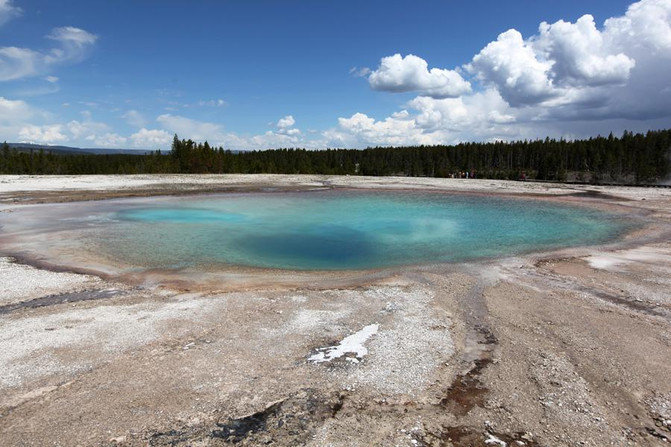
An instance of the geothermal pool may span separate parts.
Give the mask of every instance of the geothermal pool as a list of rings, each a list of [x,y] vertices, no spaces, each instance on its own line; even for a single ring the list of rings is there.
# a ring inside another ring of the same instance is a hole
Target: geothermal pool
[[[376,268],[403,265],[468,261],[571,246],[602,243],[619,236],[628,226],[621,217],[599,211],[529,199],[509,199],[436,193],[413,192],[312,191],[293,193],[245,193],[208,196],[131,199],[25,207],[0,219],[5,239],[9,236],[26,252],[50,251],[52,256],[87,252],[109,260],[140,268],[176,268],[225,265],[300,270],[331,270]]]

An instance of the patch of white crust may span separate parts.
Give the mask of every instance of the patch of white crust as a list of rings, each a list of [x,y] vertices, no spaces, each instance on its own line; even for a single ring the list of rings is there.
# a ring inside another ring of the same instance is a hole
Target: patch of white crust
[[[642,247],[632,249],[619,251],[610,253],[603,253],[586,257],[585,259],[592,268],[604,270],[614,270],[618,267],[626,264],[637,263],[660,265],[671,265],[671,256],[668,252],[656,249],[652,247]]]
[[[323,348],[319,348],[317,353],[308,358],[308,361],[315,363],[321,363],[328,362],[341,357],[349,353],[354,354],[356,358],[347,358],[351,361],[358,363],[364,356],[368,354],[368,349],[363,345],[369,338],[376,334],[379,328],[379,324],[371,324],[358,331],[353,334],[346,337],[337,345]]]
[[[48,295],[70,292],[100,285],[102,281],[96,277],[71,273],[55,272],[37,269],[30,266],[14,263],[11,258],[2,257],[0,261],[0,305],[5,305],[37,298]]]

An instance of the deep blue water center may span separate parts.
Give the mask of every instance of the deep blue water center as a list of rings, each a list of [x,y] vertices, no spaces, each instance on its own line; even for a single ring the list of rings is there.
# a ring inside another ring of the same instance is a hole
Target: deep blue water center
[[[301,270],[360,269],[412,264],[454,262],[513,255],[525,252],[604,242],[617,236],[624,230],[624,225],[616,216],[588,209],[554,204],[537,200],[506,199],[436,193],[391,192],[315,191],[316,192],[220,195],[204,198],[175,198],[125,207],[116,212],[101,244],[103,251],[138,265],[161,268],[219,264]]]

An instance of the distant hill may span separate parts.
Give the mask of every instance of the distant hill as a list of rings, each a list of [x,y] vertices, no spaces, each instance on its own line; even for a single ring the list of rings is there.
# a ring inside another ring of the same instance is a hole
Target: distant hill
[[[42,150],[56,154],[124,154],[143,155],[151,152],[150,150],[140,149],[117,149],[95,148],[83,148],[64,146],[56,146],[25,143],[13,143],[7,142],[9,146],[18,150],[27,152],[31,150],[36,151]]]

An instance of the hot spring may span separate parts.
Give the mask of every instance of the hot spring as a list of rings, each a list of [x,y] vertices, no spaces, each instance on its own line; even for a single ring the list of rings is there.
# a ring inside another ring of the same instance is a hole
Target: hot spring
[[[619,216],[595,210],[528,199],[509,199],[464,195],[412,192],[312,191],[295,193],[248,193],[187,197],[169,197],[30,206],[22,207],[0,219],[4,239],[20,242],[21,251],[28,253],[50,252],[52,256],[80,257],[72,253],[87,252],[108,260],[138,268],[168,268],[236,266],[298,270],[332,270],[377,268],[404,265],[462,262],[572,246],[604,243],[622,234],[628,226]]]

